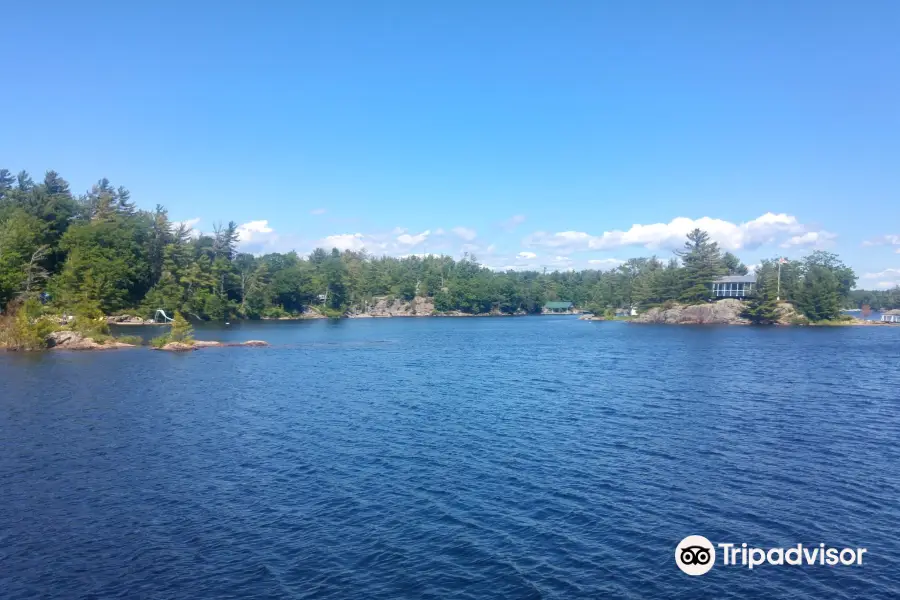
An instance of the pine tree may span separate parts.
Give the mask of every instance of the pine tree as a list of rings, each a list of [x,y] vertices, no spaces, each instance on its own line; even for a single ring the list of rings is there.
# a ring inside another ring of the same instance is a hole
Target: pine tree
[[[695,229],[687,235],[687,239],[682,250],[675,252],[681,258],[683,266],[683,290],[680,297],[683,302],[696,303],[708,300],[711,296],[711,283],[717,278],[723,275],[725,270],[718,244],[710,241],[708,233],[699,229]]]
[[[181,313],[180,311],[176,311],[172,322],[169,337],[171,341],[183,343],[192,343],[194,331],[190,324]]]
[[[753,294],[745,301],[742,313],[743,317],[758,325],[765,325],[777,323],[779,317],[778,302],[776,298],[775,285],[767,278],[758,277],[757,284]]]
[[[811,321],[818,321],[834,319],[838,317],[840,313],[841,303],[839,291],[840,283],[834,273],[824,266],[814,265],[805,271],[797,298],[797,305],[800,311]]]

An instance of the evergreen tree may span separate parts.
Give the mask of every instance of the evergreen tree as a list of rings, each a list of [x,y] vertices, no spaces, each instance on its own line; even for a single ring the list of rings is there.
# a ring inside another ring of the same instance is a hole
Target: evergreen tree
[[[193,342],[193,338],[194,330],[190,324],[181,313],[176,311],[173,318],[169,335],[170,340],[174,342],[187,343]]]
[[[711,285],[714,280],[724,274],[725,270],[718,244],[710,241],[708,233],[699,229],[695,229],[687,235],[687,239],[682,250],[675,252],[681,259],[684,271],[683,280],[683,289],[680,296],[681,300],[688,303],[696,303],[708,300],[711,296]]]
[[[811,321],[817,321],[835,319],[840,315],[841,304],[839,291],[840,287],[840,282],[833,271],[821,265],[811,265],[804,274],[797,298],[797,308]]]
[[[47,253],[47,246],[42,244],[46,226],[42,221],[20,209],[15,209],[4,221],[0,221],[0,310],[16,296],[24,292],[30,292],[46,278],[43,264]]]
[[[722,258],[724,268],[727,275],[747,275],[749,269],[740,260],[739,258],[730,252],[726,252]]]
[[[756,285],[753,294],[745,301],[742,316],[757,325],[765,325],[777,323],[779,316],[778,304],[776,297],[775,282],[769,277],[762,277],[758,275]]]

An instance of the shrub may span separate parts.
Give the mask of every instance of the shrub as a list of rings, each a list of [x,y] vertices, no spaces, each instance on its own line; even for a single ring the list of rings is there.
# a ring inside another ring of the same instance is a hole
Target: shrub
[[[140,336],[128,335],[122,335],[114,338],[116,342],[135,345],[143,345],[144,341]]]
[[[29,299],[20,304],[9,303],[6,314],[0,317],[0,346],[10,350],[22,351],[39,350],[47,347],[47,336],[61,327],[51,319],[41,318],[42,309],[40,303],[33,299]]]
[[[191,325],[183,316],[180,311],[176,311],[171,325],[171,329],[169,333],[170,340],[174,342],[179,342],[189,344],[193,343],[193,337],[194,331]]]
[[[194,330],[190,324],[183,316],[180,311],[176,311],[170,326],[171,328],[169,332],[160,336],[151,339],[150,345],[156,348],[161,348],[171,342],[176,342],[190,345],[194,343],[193,336]]]
[[[101,344],[101,339],[109,339],[110,335],[109,325],[103,320],[81,315],[77,315],[69,328],[85,337],[91,338]]]
[[[172,341],[169,334],[163,334],[163,335],[150,339],[150,345],[155,348],[161,348],[167,344]]]
[[[320,313],[331,319],[338,319],[342,317],[344,313],[344,311],[337,309],[326,307],[320,307],[318,309]]]
[[[279,305],[265,308],[262,312],[262,316],[265,318],[276,319],[285,317],[290,316],[289,313],[284,310],[282,306]]]

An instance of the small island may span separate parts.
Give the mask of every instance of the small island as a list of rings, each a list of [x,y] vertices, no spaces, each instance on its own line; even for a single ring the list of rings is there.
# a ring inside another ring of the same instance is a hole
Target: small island
[[[106,318],[89,318],[49,316],[42,313],[38,304],[32,300],[25,302],[0,319],[0,349],[12,351],[64,350],[85,351],[110,350],[138,347],[144,345],[143,338],[136,336],[112,336]],[[156,350],[175,352],[184,352],[216,347],[267,347],[268,343],[261,340],[251,340],[243,342],[227,342],[195,340],[193,336],[193,327],[179,312],[171,322],[166,325],[167,331],[151,340],[149,345]]]

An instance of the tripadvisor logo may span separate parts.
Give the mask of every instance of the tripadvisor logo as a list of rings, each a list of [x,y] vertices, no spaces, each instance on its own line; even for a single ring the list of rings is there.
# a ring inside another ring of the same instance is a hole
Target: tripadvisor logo
[[[715,549],[712,543],[705,537],[697,535],[692,535],[683,539],[678,545],[675,552],[676,563],[680,569],[688,575],[697,576],[707,573],[715,565]]]
[[[712,569],[716,562],[716,547],[721,551],[721,566],[743,566],[751,569],[763,565],[788,565],[861,566],[863,562],[863,555],[867,552],[867,548],[840,548],[830,547],[823,543],[813,546],[806,546],[799,544],[786,548],[779,547],[766,549],[750,547],[746,544],[724,543],[714,544],[702,536],[692,535],[685,538],[676,546],[675,553],[676,565],[685,573],[692,576],[703,575]]]

